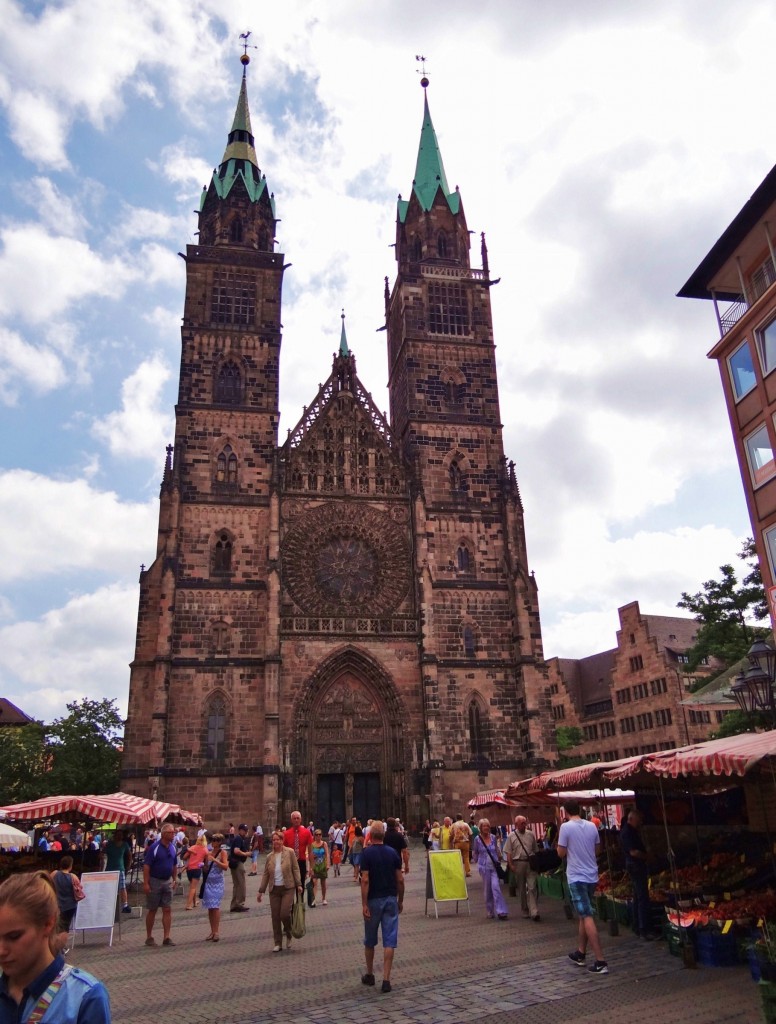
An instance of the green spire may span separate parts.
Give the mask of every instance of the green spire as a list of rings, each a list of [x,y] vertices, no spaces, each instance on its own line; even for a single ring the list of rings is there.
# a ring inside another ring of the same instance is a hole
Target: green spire
[[[439,147],[429,108],[424,85],[424,113],[413,185],[413,191],[424,211],[429,211],[440,187],[452,213],[457,214],[460,208],[460,197],[457,191],[451,193],[449,188]],[[399,213],[401,222],[405,220],[409,202],[404,200],[399,200]]]
[[[341,317],[342,321],[340,345],[339,350],[339,355],[345,357],[350,355],[346,334],[345,325],[345,315],[343,310]]]
[[[246,160],[258,168],[258,161],[254,146],[254,139],[252,133],[247,94],[246,75],[244,70],[236,109],[226,148],[221,163],[223,164],[232,159]]]

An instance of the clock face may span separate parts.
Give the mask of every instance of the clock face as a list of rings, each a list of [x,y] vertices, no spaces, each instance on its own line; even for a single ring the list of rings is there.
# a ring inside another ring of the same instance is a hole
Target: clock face
[[[338,603],[343,604],[368,600],[375,591],[377,584],[378,560],[375,552],[366,541],[352,536],[343,536],[332,539],[319,549],[317,562],[316,581],[322,592],[329,596]]]
[[[333,501],[307,510],[294,520],[284,538],[281,550],[282,582],[304,614],[322,616],[380,616],[389,614],[400,605],[410,586],[410,549],[405,528],[383,512],[370,506]]]

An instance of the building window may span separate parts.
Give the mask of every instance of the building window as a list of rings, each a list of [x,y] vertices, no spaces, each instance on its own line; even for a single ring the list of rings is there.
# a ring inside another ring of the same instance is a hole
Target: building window
[[[222,404],[240,404],[242,396],[242,381],[239,367],[234,362],[230,361],[219,366],[214,389],[214,402]]]
[[[757,487],[773,476],[776,471],[773,452],[766,425],[764,424],[743,440],[745,447],[753,484]]]
[[[620,723],[620,730],[623,734],[635,732],[636,730],[636,725],[634,717],[624,717]]]
[[[218,537],[213,549],[213,571],[217,573],[231,571],[232,553],[232,542],[229,536],[226,532],[222,532]]]
[[[440,232],[437,239],[437,253],[440,258],[446,259],[448,256],[448,242],[446,234],[444,232]]]
[[[466,495],[467,491],[467,487],[466,480],[459,463],[457,459],[453,459],[450,464],[448,472],[450,483],[452,493],[454,497],[462,497]]]
[[[644,730],[653,728],[653,718],[652,713],[647,712],[637,716],[637,725],[640,730]]]
[[[553,719],[557,721],[565,719],[565,707],[562,705],[555,705],[557,706],[552,706],[551,711]]]
[[[242,243],[243,239],[243,228],[242,221],[236,216],[231,222],[229,226],[229,239],[231,243]]]
[[[585,740],[590,741],[598,739],[598,730],[597,725],[593,724],[594,725],[585,725],[583,728],[583,732]]]
[[[667,683],[665,677],[649,681],[652,695],[658,695],[667,692]]]
[[[728,358],[728,367],[736,401],[740,399],[750,392],[755,387],[756,379],[751,354],[748,342],[744,341]]]
[[[607,721],[600,723],[600,730],[602,738],[613,736],[616,734],[615,722],[611,721]]]
[[[471,571],[471,559],[469,550],[465,545],[461,544],[457,550],[457,569],[461,572],[467,573]]]
[[[211,699],[207,711],[207,717],[206,758],[210,761],[221,761],[225,758],[226,750],[226,705],[223,697],[218,696]]]
[[[211,322],[219,324],[250,325],[255,322],[255,282],[251,275],[240,271],[215,271],[211,301]]]
[[[639,750],[638,746],[634,746],[630,747],[624,747],[624,757],[630,757],[639,755]]]
[[[549,689],[551,695],[557,695],[559,692],[559,684],[555,683],[551,684]]]
[[[646,698],[648,695],[648,687],[646,683],[642,683],[634,685],[633,690],[633,699],[638,700]]]
[[[483,719],[483,714],[481,708],[476,700],[472,700],[469,705],[468,712],[469,742],[471,756],[472,760],[481,760],[487,758],[487,742]]]
[[[630,670],[633,672],[643,669],[643,659],[641,655],[637,655],[629,659],[630,665]]]
[[[723,722],[725,718],[730,712],[726,710],[716,710],[715,713],[715,717],[718,724]]]
[[[229,626],[225,621],[220,620],[212,624],[211,629],[212,649],[214,654],[221,654],[228,653],[229,649]]]
[[[476,650],[474,629],[468,625],[463,627],[463,640],[464,654],[468,657],[472,658],[475,657]]]
[[[463,287],[459,284],[445,284],[433,282],[428,285],[428,329],[430,333],[452,335],[469,335],[469,317],[467,296]]]
[[[603,757],[603,761],[613,761],[619,759],[619,753],[617,749],[615,749],[608,751],[604,752]]]
[[[216,482],[223,483],[233,484],[237,482],[237,457],[230,445],[226,445],[217,458],[216,471]]]
[[[640,754],[647,754],[651,753],[656,752],[657,748],[656,744],[648,744],[646,745],[642,745],[640,749]]]
[[[657,725],[668,726],[672,725],[672,714],[671,709],[660,709],[655,712],[655,718]]]
[[[770,566],[771,579],[776,581],[776,525],[772,525],[763,531],[763,539],[765,544]]]
[[[776,318],[756,333],[757,344],[763,375],[764,376],[771,372],[776,366]]]
[[[622,704],[631,702],[631,688],[627,688],[616,691],[616,699],[618,704]]]
[[[689,714],[690,722],[693,724],[710,724],[711,720],[709,711],[700,711],[690,710]]]
[[[412,236],[409,245],[409,258],[411,262],[420,262],[422,258],[422,247],[420,238],[417,236]]]

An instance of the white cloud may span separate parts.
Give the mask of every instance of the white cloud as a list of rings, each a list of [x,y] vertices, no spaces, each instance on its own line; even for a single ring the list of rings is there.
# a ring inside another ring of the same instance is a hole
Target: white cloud
[[[62,385],[67,377],[61,360],[56,353],[46,347],[29,344],[17,333],[6,329],[0,326],[0,401],[8,405],[16,404],[19,388],[23,384],[40,394],[48,392]]]
[[[158,504],[154,499],[144,504],[121,502],[114,492],[95,490],[84,480],[58,480],[22,469],[0,471],[0,520],[5,525],[0,533],[0,584],[45,577],[49,575],[83,571],[123,575],[128,569],[148,560],[148,553],[155,550],[155,538],[158,519]]]
[[[160,356],[153,356],[143,362],[122,384],[122,408],[94,421],[92,433],[108,445],[109,449],[114,456],[159,460],[174,434],[174,420],[170,410],[159,408],[164,386],[171,376],[170,366]]]
[[[86,227],[86,221],[76,199],[62,190],[49,177],[36,176],[17,190],[21,199],[34,209],[42,225],[54,234],[72,237],[82,237]]]
[[[138,595],[137,585],[111,584],[93,592],[74,596],[63,607],[48,610],[37,619],[13,623],[0,627],[0,673],[3,677],[4,695],[28,714],[48,722],[65,713],[65,703],[82,699],[117,698],[122,714],[126,715],[126,700],[129,672],[128,666],[133,654]]]
[[[136,271],[119,258],[105,259],[80,240],[48,233],[40,224],[7,226],[0,234],[0,315],[17,318],[31,324],[43,324],[66,311],[71,305],[95,296],[119,298]]]

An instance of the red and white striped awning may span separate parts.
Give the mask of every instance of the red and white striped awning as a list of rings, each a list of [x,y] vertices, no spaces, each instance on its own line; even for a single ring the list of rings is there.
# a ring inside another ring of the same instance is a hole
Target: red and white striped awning
[[[708,741],[670,751],[653,754],[646,757],[643,768],[652,774],[675,778],[688,775],[743,776],[765,759],[776,756],[776,730],[762,733],[745,734]]]
[[[46,797],[39,800],[1,807],[0,812],[9,820],[38,821],[75,814],[101,822],[110,822],[121,825],[132,824],[143,825],[155,820],[163,821],[170,817],[175,817],[192,824],[197,824],[201,821],[198,814],[184,810],[177,805],[121,793],[79,796],[65,795]]]
[[[561,790],[565,791],[596,783],[604,785],[605,773],[613,769],[642,758],[625,758],[607,762],[594,762],[569,768],[546,771],[536,777],[511,784],[505,791],[505,796],[510,799],[519,799],[522,793],[551,790]]]
[[[478,808],[495,805],[502,806],[519,806],[511,800],[505,799],[503,790],[491,790],[481,792],[475,795],[473,799],[468,802],[468,806],[472,808]]]

